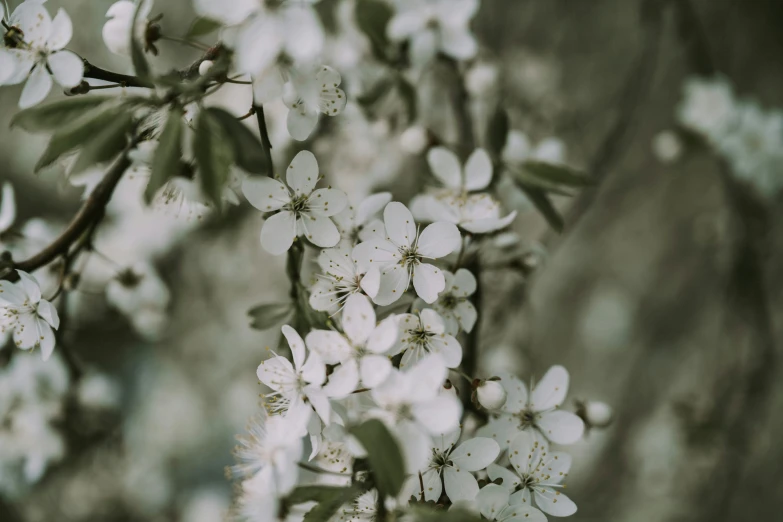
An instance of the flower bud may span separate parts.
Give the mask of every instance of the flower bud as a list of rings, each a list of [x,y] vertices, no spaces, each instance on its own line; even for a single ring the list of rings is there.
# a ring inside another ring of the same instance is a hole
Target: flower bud
[[[400,146],[404,152],[411,154],[421,154],[426,148],[428,144],[428,137],[426,129],[420,126],[411,126],[402,133],[399,139]]]
[[[205,60],[200,63],[198,70],[199,74],[199,75],[203,76],[204,75],[213,67],[214,63],[213,61],[209,60]]]
[[[654,137],[652,145],[654,154],[659,161],[665,164],[671,164],[677,162],[683,155],[684,149],[682,141],[676,133],[670,130],[666,130],[659,133]]]
[[[588,401],[583,404],[583,418],[589,426],[599,428],[607,427],[613,420],[613,409],[607,404],[600,401]]]
[[[476,389],[478,402],[482,406],[488,410],[497,410],[505,404],[507,396],[506,391],[499,382],[492,380],[485,380],[480,383]]]

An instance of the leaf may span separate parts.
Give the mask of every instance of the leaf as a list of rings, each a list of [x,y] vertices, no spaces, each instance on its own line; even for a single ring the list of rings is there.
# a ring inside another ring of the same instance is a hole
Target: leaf
[[[76,149],[99,135],[119,117],[127,111],[120,106],[115,106],[107,110],[99,106],[61,129],[53,135],[47,147],[35,167],[35,172],[51,164],[61,156]]]
[[[150,68],[143,51],[142,42],[139,41],[135,30],[133,30],[131,36],[131,54],[132,62],[136,75],[142,79],[148,79],[150,76]],[[149,3],[152,0],[137,0],[136,6],[132,21],[131,28],[136,28],[140,19],[147,15],[143,13],[149,13],[150,8]]]
[[[343,488],[334,488],[338,490],[331,495],[321,499],[318,504],[304,516],[303,522],[326,522],[330,520],[344,504],[350,502],[363,493],[363,490],[355,486],[350,486]]]
[[[568,197],[574,196],[569,192],[556,183],[536,176],[532,174],[528,171],[511,165],[506,165],[507,170],[518,185],[527,187],[540,189],[546,192]]]
[[[487,147],[490,154],[493,158],[499,158],[506,143],[509,129],[509,120],[507,112],[500,106],[498,106],[488,122],[486,135]]]
[[[305,486],[298,486],[286,496],[286,504],[293,505],[309,502],[322,502],[334,497],[335,495],[343,493],[347,488],[340,486],[316,485],[309,485]]]
[[[234,159],[233,148],[222,127],[215,119],[210,111],[204,110],[199,113],[196,125],[195,134],[193,140],[193,149],[200,176],[201,187],[203,192],[215,205],[219,210],[222,206],[222,191],[229,177],[231,165]]]
[[[537,178],[551,183],[563,185],[571,187],[581,187],[593,185],[594,181],[582,172],[563,164],[557,164],[539,161],[528,160],[522,164],[523,169],[531,175]]]
[[[184,127],[182,108],[176,107],[169,111],[167,120],[160,137],[152,159],[150,177],[144,193],[145,202],[150,203],[157,192],[165,183],[180,171],[180,159],[182,155],[182,138]]]
[[[376,487],[382,497],[390,496],[395,497],[401,490],[405,477],[404,460],[397,442],[382,422],[376,419],[371,419],[357,426],[352,427],[349,431],[356,437],[368,453],[368,459]]]
[[[416,522],[480,522],[483,520],[480,515],[471,512],[465,509],[459,508],[446,509],[445,507],[437,508],[433,508],[421,506],[414,506],[409,510],[412,516],[412,520]]]
[[[563,231],[564,221],[546,193],[540,189],[519,184],[520,187],[526,194],[536,208],[543,216],[551,227],[559,233]]]
[[[260,140],[240,121],[232,114],[222,109],[216,108],[207,109],[222,127],[225,134],[231,141],[236,162],[242,169],[250,173],[261,174],[267,174],[270,168]]]
[[[185,36],[186,39],[207,35],[219,29],[222,25],[218,22],[208,18],[201,17],[195,19],[191,25]]]
[[[79,96],[65,99],[44,105],[30,108],[18,112],[11,120],[11,127],[18,126],[29,132],[40,132],[52,130],[72,121],[88,111],[110,100],[117,100],[113,97],[99,96]]]
[[[380,61],[387,61],[386,50],[389,42],[386,33],[386,28],[393,15],[393,10],[388,4],[380,0],[359,0],[356,5],[355,12],[356,21],[361,31],[367,35],[370,41],[373,53]]]
[[[96,164],[110,161],[123,151],[127,145],[129,136],[133,129],[133,119],[130,112],[123,112],[111,121],[108,126],[91,140],[87,144],[81,151],[77,160],[71,169],[69,175],[75,175]]]
[[[398,87],[399,93],[405,105],[407,112],[408,122],[411,123],[416,120],[418,99],[417,91],[413,85],[400,75],[398,82]]]
[[[251,327],[258,330],[265,330],[280,325],[293,313],[294,309],[290,302],[285,302],[281,303],[270,303],[258,305],[247,311],[251,319]]]

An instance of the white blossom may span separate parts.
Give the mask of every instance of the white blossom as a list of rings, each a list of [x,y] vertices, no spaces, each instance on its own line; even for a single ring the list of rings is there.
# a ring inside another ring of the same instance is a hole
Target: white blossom
[[[380,213],[391,200],[393,196],[388,192],[378,192],[367,197],[357,206],[349,205],[341,212],[335,215],[333,219],[339,230],[342,238],[353,245],[360,241],[365,241],[372,238],[385,238],[383,223],[378,217]]]
[[[54,350],[55,342],[55,336],[53,331],[59,327],[59,317],[55,306],[42,297],[41,290],[37,280],[32,275],[17,269],[20,279],[18,283],[12,283],[5,281],[0,281],[0,308],[2,312],[1,322],[3,331],[12,330],[14,343],[21,349],[26,350],[40,347],[43,360],[48,360]]]
[[[490,438],[478,437],[467,440],[456,446],[461,430],[457,429],[451,432],[434,437],[429,465],[422,472],[422,480],[424,484],[424,500],[429,501],[438,501],[442,492],[442,480],[447,495],[452,502],[463,500],[473,500],[479,491],[478,482],[472,473],[484,469],[496,460],[500,451],[498,444]],[[419,481],[412,481],[415,487]]]
[[[457,60],[466,60],[475,56],[478,46],[474,37],[470,31],[469,23],[478,10],[479,4],[478,0],[394,0],[395,14],[387,26],[387,34],[392,41],[410,40],[409,57],[414,68],[420,70],[430,62],[439,51]]]
[[[529,505],[518,504],[510,505],[510,494],[507,488],[494,484],[489,484],[478,492],[475,498],[475,506],[485,519],[498,522],[546,522],[546,516],[539,510]]]
[[[485,380],[480,383],[476,389],[476,396],[480,405],[491,411],[500,409],[505,403],[507,399],[507,393],[503,387],[498,381],[492,380]]]
[[[344,91],[338,87],[342,81],[339,73],[330,67],[321,65],[309,65],[300,67],[293,67],[289,72],[289,81],[285,84],[283,98],[288,109],[287,124],[288,131],[292,138],[299,141],[303,141],[307,139],[315,128],[320,113],[330,116],[338,115],[345,107],[347,99]]]
[[[612,407],[601,401],[588,401],[580,405],[581,414],[588,426],[592,427],[601,428],[606,427],[611,424],[614,418],[614,413]]]
[[[461,329],[467,333],[471,332],[477,320],[477,312],[469,297],[475,293],[477,286],[476,278],[468,269],[460,268],[454,273],[444,270],[445,284],[445,290],[439,295],[437,300],[429,306],[439,314],[445,323],[445,333],[456,336]],[[422,301],[414,302],[414,308],[425,308]]]
[[[358,293],[363,292],[372,297],[377,294],[380,283],[380,273],[376,267],[369,267],[364,270],[351,258],[352,246],[348,243],[342,240],[336,247],[324,250],[319,254],[318,261],[321,273],[317,274],[317,280],[310,289],[309,303],[312,308],[319,311],[324,311],[334,314],[340,311],[345,304],[347,299]]]
[[[275,212],[264,223],[261,233],[261,243],[265,250],[274,255],[280,255],[289,249],[298,235],[303,235],[316,246],[325,247],[333,247],[340,241],[340,234],[331,217],[343,210],[347,204],[347,196],[341,191],[331,188],[315,189],[319,176],[317,161],[310,151],[301,151],[295,157],[286,171],[287,186],[280,181],[270,178],[246,178],[242,186],[242,190],[245,196],[252,205],[263,212]]]
[[[134,15],[136,7],[133,1],[129,0],[121,0],[111,5],[106,13],[107,21],[103,26],[102,35],[105,44],[111,52],[123,56],[130,56],[130,50],[132,35],[132,27]]]
[[[376,314],[368,298],[358,293],[347,298],[341,319],[344,334],[328,330],[313,330],[306,337],[307,348],[319,355],[326,364],[340,364],[329,377],[329,382],[323,389],[330,397],[344,397],[356,390],[361,382],[363,387],[374,388],[384,381],[392,371],[391,361],[385,354],[395,344],[398,334],[396,317],[390,316],[376,326]]]
[[[518,431],[531,431],[557,444],[572,444],[581,438],[584,432],[584,424],[581,418],[573,413],[558,409],[565,399],[568,390],[569,380],[568,372],[561,366],[552,366],[529,394],[524,383],[516,377],[509,375],[503,375],[500,381],[507,394],[507,399],[501,410],[500,415],[478,430],[478,435],[493,437],[503,448],[507,447]]]
[[[684,97],[677,109],[677,118],[682,125],[707,137],[712,144],[717,144],[732,127],[736,118],[735,98],[731,87],[725,79],[721,78],[706,79],[700,78],[689,78],[685,84],[684,89]]]
[[[334,518],[329,520],[335,522],[376,522],[378,514],[378,493],[376,489],[373,489],[364,493],[348,504],[340,508]]]
[[[404,353],[400,363],[400,369],[407,369],[426,356],[431,353],[439,354],[447,368],[457,368],[462,360],[462,348],[455,337],[446,333],[444,320],[432,309],[427,308],[415,314],[402,314],[398,320],[400,332],[399,340],[393,353]]]
[[[539,509],[548,514],[559,517],[569,516],[577,512],[577,507],[561,490],[565,487],[562,483],[571,468],[571,455],[561,452],[550,452],[545,442],[538,440],[530,433],[520,432],[512,441],[509,447],[509,459],[516,473],[497,465],[490,465],[487,470],[489,476],[492,480],[503,479],[502,485],[512,493],[508,502],[512,505],[532,506],[531,497]]]
[[[411,212],[402,203],[392,202],[384,208],[385,239],[371,239],[358,244],[353,251],[353,258],[362,266],[376,266],[380,271],[380,285],[377,296],[372,300],[379,305],[387,305],[397,301],[408,288],[412,280],[416,294],[427,303],[432,303],[445,288],[445,277],[440,269],[423,261],[443,257],[457,250],[460,245],[460,235],[456,226],[450,223],[438,222],[429,225],[419,234]]]
[[[41,1],[27,0],[16,8],[10,17],[9,24],[12,28],[7,34],[12,32],[20,38],[14,41],[13,45],[0,50],[0,55],[6,56],[0,60],[0,64],[7,62],[9,57],[13,60],[12,74],[0,73],[3,84],[17,84],[27,79],[18,104],[22,109],[34,106],[44,99],[52,87],[52,76],[63,88],[71,88],[80,84],[83,78],[84,68],[83,61],[74,53],[64,49],[71,39],[73,30],[71,19],[63,9],[59,10],[53,20]]]

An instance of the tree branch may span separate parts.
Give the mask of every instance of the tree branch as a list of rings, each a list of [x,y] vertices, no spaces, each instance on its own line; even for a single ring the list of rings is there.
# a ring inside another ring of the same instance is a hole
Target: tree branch
[[[151,88],[155,86],[150,82],[131,75],[122,74],[114,72],[95,66],[85,59],[84,62],[84,78],[88,78],[111,82],[120,84],[126,87],[136,87]]]

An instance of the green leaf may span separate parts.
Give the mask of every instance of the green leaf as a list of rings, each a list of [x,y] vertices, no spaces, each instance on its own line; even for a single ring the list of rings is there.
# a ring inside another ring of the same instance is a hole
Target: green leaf
[[[144,195],[146,203],[150,203],[157,192],[165,183],[180,171],[180,159],[182,155],[182,139],[184,127],[182,108],[176,107],[169,111],[167,120],[159,139],[158,145],[153,156],[151,167],[151,174]]]
[[[530,160],[523,163],[522,168],[528,173],[534,177],[547,182],[572,187],[581,187],[593,185],[594,181],[582,172],[563,164],[557,164],[539,161]]]
[[[515,166],[505,165],[508,171],[514,180],[519,186],[523,186],[527,188],[533,188],[540,189],[546,192],[568,197],[574,196],[573,194],[562,187],[558,184],[543,178],[534,175],[525,169],[521,169]]]
[[[218,22],[208,18],[199,17],[194,20],[186,34],[185,38],[193,38],[206,35],[214,32],[219,29],[222,25]]]
[[[99,96],[77,96],[30,108],[18,112],[11,120],[11,127],[18,126],[29,132],[37,132],[50,131],[70,122],[87,112],[110,100],[117,100],[113,97]]]
[[[134,30],[131,39],[131,54],[132,62],[136,75],[142,79],[148,79],[150,76],[150,68],[145,56],[142,44],[137,37]],[[145,16],[145,13],[149,13],[150,5],[151,0],[137,0],[136,6],[133,17],[131,27],[136,28],[141,18]]]
[[[229,177],[231,165],[234,161],[233,145],[224,132],[223,128],[216,120],[210,111],[204,110],[199,113],[196,124],[195,134],[193,140],[193,149],[200,176],[201,187],[204,193],[215,205],[219,210],[222,206],[222,191]]]
[[[488,122],[486,135],[487,147],[488,151],[493,158],[499,158],[506,143],[509,129],[509,119],[507,113],[502,107],[498,106]]]
[[[368,453],[368,459],[375,484],[382,497],[390,496],[394,497],[400,492],[405,478],[404,460],[397,442],[382,422],[376,419],[372,419],[353,427],[349,430],[359,441]]]
[[[393,10],[387,3],[380,0],[359,0],[356,5],[355,12],[356,21],[361,31],[367,35],[370,41],[373,53],[380,61],[386,61],[386,49],[389,43],[386,33],[386,28],[393,15]]]
[[[70,176],[77,174],[96,164],[112,160],[126,148],[130,134],[133,129],[133,119],[130,112],[123,112],[111,121],[107,127],[86,144],[80,153],[76,162],[69,172]]]
[[[240,121],[232,114],[222,109],[216,108],[207,109],[222,127],[225,134],[232,143],[234,155],[237,165],[249,173],[262,174],[267,174],[270,168],[260,140]]]
[[[351,486],[343,488],[334,488],[337,490],[330,495],[320,499],[318,505],[309,511],[304,517],[303,522],[328,522],[338,511],[343,505],[353,500],[363,493],[363,490],[355,486]]]
[[[417,113],[418,97],[417,92],[414,86],[400,75],[398,82],[398,91],[405,105],[407,113],[408,122],[411,123],[416,120]]]
[[[113,123],[116,119],[128,110],[116,105],[108,110],[100,106],[83,115],[64,127],[53,135],[47,147],[35,167],[36,172],[51,164],[64,154],[72,151],[84,144],[94,139]]]
[[[294,308],[290,302],[284,302],[280,303],[274,303],[260,304],[247,311],[251,319],[251,327],[258,330],[264,330],[281,325],[294,311]]]
[[[344,493],[347,488],[340,486],[316,485],[310,485],[306,486],[298,486],[286,496],[286,504],[293,505],[309,502],[322,502],[327,501],[337,495]]]

